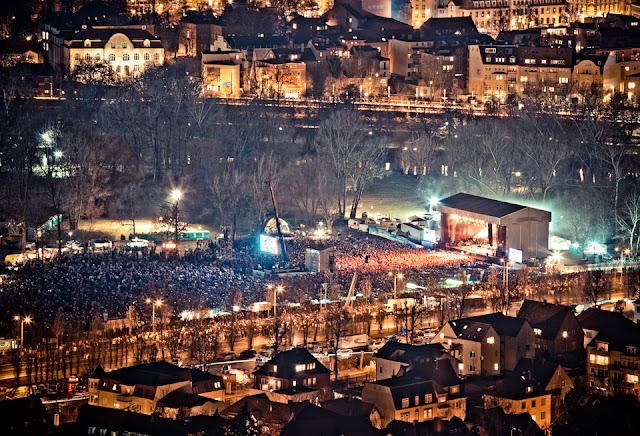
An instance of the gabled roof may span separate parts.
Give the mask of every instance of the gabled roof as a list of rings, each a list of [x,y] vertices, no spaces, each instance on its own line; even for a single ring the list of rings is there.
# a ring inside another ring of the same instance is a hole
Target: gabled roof
[[[408,364],[413,363],[434,361],[444,356],[447,352],[441,344],[430,344],[419,346],[406,344],[395,341],[389,341],[375,353],[374,357],[400,362]]]
[[[455,386],[460,384],[460,379],[456,373],[451,360],[439,360],[439,361],[416,364],[410,365],[403,374],[401,369],[398,375],[407,375],[416,379],[433,380],[441,386],[444,387],[448,387]]]
[[[527,321],[516,317],[506,316],[499,312],[472,317],[461,319],[456,322],[459,329],[464,327],[463,323],[472,323],[474,322],[487,324],[492,326],[497,333],[502,337],[506,336],[511,337],[517,336]]]
[[[457,338],[478,342],[482,341],[491,330],[491,325],[483,322],[471,321],[467,321],[464,319],[453,321],[448,322]]]
[[[303,435],[310,436],[341,435],[349,436],[362,435],[386,435],[387,432],[374,428],[369,420],[367,416],[345,416],[336,412],[307,403],[305,403],[304,408],[295,414],[295,416],[284,428],[281,434],[283,436],[294,436]]]
[[[364,402],[359,399],[351,397],[341,397],[343,398],[334,399],[322,402],[321,405],[324,408],[344,416],[363,417],[368,417],[375,407],[375,404]]]
[[[526,319],[532,327],[542,330],[540,337],[548,340],[552,340],[556,338],[561,328],[564,321],[567,316],[573,316],[572,309],[568,306],[559,305],[543,302],[525,299],[516,317]]]
[[[469,15],[465,17],[439,18],[430,18],[420,27],[420,31],[424,34],[430,34],[434,33],[439,34],[448,33],[446,34],[467,33],[478,33],[477,28],[473,20]]]
[[[547,387],[556,373],[559,369],[566,374],[566,372],[562,366],[558,363],[546,360],[545,361],[528,359],[520,359],[513,371],[514,375],[531,379],[535,383],[539,385],[543,388]]]
[[[102,377],[116,382],[130,386],[138,385],[153,386],[161,386],[190,380],[191,376],[190,370],[165,362],[154,362],[152,363],[139,365],[118,369],[107,373]]]
[[[439,204],[435,207],[443,206],[470,212],[499,218],[526,208],[526,206],[495,200],[464,193],[459,193],[439,201]]]
[[[592,341],[601,341],[609,343],[611,347],[620,350],[626,346],[630,346],[640,348],[640,325],[636,324],[619,313],[602,310],[594,308],[590,308],[579,315],[578,320],[583,328],[596,331],[598,332]]]
[[[279,353],[268,362],[254,372],[253,374],[289,380],[296,378],[329,373],[331,372],[323,365],[305,348],[293,348],[293,349]],[[296,371],[296,365],[305,365],[305,371]],[[313,369],[306,369],[308,364],[316,364]]]
[[[432,380],[426,380],[419,377],[415,377],[410,374],[398,377],[394,377],[380,381],[371,382],[371,384],[388,387],[391,393],[396,410],[406,408],[402,406],[402,399],[409,398],[411,407],[418,407],[438,402],[437,395],[446,393],[442,386]],[[432,394],[431,403],[426,403],[426,394]],[[415,397],[418,397],[418,404],[415,404]]]
[[[293,417],[296,411],[300,410],[306,403],[281,403],[269,400],[266,394],[261,394],[244,397],[221,412],[221,416],[226,417],[234,417],[244,406],[257,419],[269,423],[275,423],[284,424],[290,421]]]
[[[137,28],[114,26],[112,27],[95,27],[84,29],[72,36],[65,38],[65,45],[71,48],[80,48],[84,47],[84,41],[88,40],[92,41],[92,48],[95,41],[99,41],[99,44],[106,44],[111,37],[116,34],[123,34],[130,40],[135,48],[144,48],[143,44],[144,40],[149,40],[149,48],[163,48],[160,40],[149,32],[141,28]]]
[[[89,378],[95,379],[99,379],[105,376],[106,373],[100,364],[99,363],[90,375]]]

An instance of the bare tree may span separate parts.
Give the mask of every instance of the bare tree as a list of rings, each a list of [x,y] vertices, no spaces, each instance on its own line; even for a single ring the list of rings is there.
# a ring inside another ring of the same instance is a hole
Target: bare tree
[[[424,133],[419,133],[412,136],[411,140],[406,142],[399,152],[399,161],[405,175],[410,172],[414,175],[419,175],[426,176],[429,168],[433,163],[434,159],[438,152],[439,146],[435,140],[430,136]]]
[[[349,313],[338,306],[340,305],[333,305],[329,310],[325,317],[326,327],[330,337],[329,344],[329,349],[332,354],[334,354],[334,379],[338,380],[338,356],[337,352],[340,345],[340,341],[347,332]]]
[[[634,256],[637,255],[639,242],[638,233],[640,229],[640,196],[635,192],[625,200],[620,211],[616,217],[618,231],[622,238],[626,239],[628,248]]]
[[[587,299],[594,304],[595,307],[598,307],[598,303],[605,295],[611,291],[611,282],[610,277],[606,275],[606,273],[601,270],[594,270],[584,272],[584,294]]]

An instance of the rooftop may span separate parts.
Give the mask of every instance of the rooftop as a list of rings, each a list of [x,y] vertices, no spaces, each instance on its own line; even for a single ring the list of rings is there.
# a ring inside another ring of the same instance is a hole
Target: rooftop
[[[443,206],[455,209],[499,218],[526,208],[526,206],[501,201],[464,193],[459,193],[439,201],[438,207]]]

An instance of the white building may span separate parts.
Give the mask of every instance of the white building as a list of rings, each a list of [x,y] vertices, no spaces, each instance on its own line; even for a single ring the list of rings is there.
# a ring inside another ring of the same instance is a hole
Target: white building
[[[106,60],[112,67],[114,71],[119,78],[133,77],[141,73],[150,67],[164,64],[164,49],[159,38],[154,36],[143,26],[129,26],[107,27],[96,26],[91,28],[84,28],[73,36],[65,39],[64,44],[64,62],[67,70],[74,71],[81,63],[94,63]]]

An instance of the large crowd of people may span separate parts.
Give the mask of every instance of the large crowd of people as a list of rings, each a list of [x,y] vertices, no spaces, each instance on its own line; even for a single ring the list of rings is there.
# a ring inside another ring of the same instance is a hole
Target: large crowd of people
[[[389,272],[402,272],[410,279],[422,285],[430,278],[438,280],[456,273],[460,266],[474,261],[467,255],[416,248],[378,238],[346,238],[328,239],[324,244],[333,245],[335,254],[332,270],[319,274],[283,279],[259,278],[251,274],[252,269],[269,264],[270,259],[252,243],[238,244],[234,250],[220,251],[219,247],[189,251],[182,257],[165,257],[160,254],[137,256],[127,253],[114,253],[98,255],[88,253],[62,258],[54,262],[29,264],[8,276],[0,286],[0,314],[5,321],[18,314],[30,314],[46,323],[51,323],[60,313],[87,325],[97,316],[102,317],[105,311],[109,317],[123,317],[130,305],[143,305],[146,298],[162,298],[175,313],[200,307],[225,309],[228,305],[231,291],[240,291],[243,305],[265,300],[267,285],[276,281],[289,291],[296,290],[310,300],[319,298],[323,282],[335,285],[345,293],[354,272],[358,272],[359,280],[371,283],[373,290],[389,290],[393,283],[388,276]],[[295,263],[303,263],[309,240],[302,238],[287,239],[288,257]],[[149,309],[140,306],[140,312]]]

